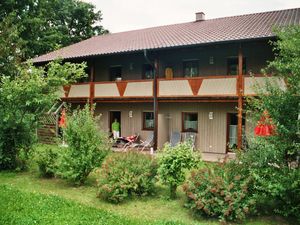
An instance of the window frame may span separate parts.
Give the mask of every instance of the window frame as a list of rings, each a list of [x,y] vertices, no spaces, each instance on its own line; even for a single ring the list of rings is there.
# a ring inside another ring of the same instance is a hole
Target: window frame
[[[142,74],[142,79],[150,80],[154,79],[155,74],[155,70],[151,64],[143,64],[142,69],[143,73]],[[152,78],[147,78],[146,75],[147,68],[145,67],[149,67],[147,66],[151,67],[153,73]]]
[[[199,119],[198,112],[182,112],[182,116],[181,120],[182,124],[182,132],[191,132],[198,133]],[[196,130],[189,130],[185,129],[184,123],[185,121],[185,115],[187,114],[193,114],[197,115],[197,126]]]
[[[153,128],[147,128],[146,125],[146,113],[152,113],[153,115],[153,121],[154,119],[154,112],[152,111],[143,111],[142,114],[142,130],[151,131],[155,130],[154,129],[155,124],[153,124]]]
[[[189,77],[199,77],[199,60],[197,59],[192,59],[190,60],[184,60],[183,63],[182,67],[183,69],[183,76],[188,78]],[[187,75],[185,73],[186,65],[189,63],[194,63],[196,64],[197,74],[193,76],[191,74]]]
[[[238,57],[234,57],[236,56],[232,57],[228,57],[226,58],[227,62],[226,61],[227,65],[227,72],[226,74],[230,76],[234,76],[238,75]],[[229,64],[230,59],[231,61],[236,60],[237,64],[236,62],[236,74],[231,74],[230,71],[230,65],[232,64]],[[243,64],[242,69],[243,75],[245,75],[247,71],[247,58],[245,57],[243,57]]]

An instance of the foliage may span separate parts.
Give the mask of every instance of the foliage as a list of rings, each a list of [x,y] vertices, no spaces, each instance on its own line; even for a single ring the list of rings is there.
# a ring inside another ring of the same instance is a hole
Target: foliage
[[[18,27],[20,26],[14,24],[13,20],[16,15],[12,14],[4,19],[0,23],[0,77],[6,75],[6,76],[10,75],[11,77],[15,77],[17,74],[17,66],[20,62],[23,55],[22,48],[23,50],[23,41],[19,38],[19,34],[22,27]]]
[[[38,167],[38,170],[41,177],[45,177],[47,178],[54,177],[55,173],[57,170],[57,163],[60,152],[64,151],[65,149],[61,147],[54,145],[39,144],[34,146],[30,152],[29,151],[30,158],[34,164],[35,163]]]
[[[158,170],[158,174],[162,183],[169,186],[170,192],[170,198],[174,199],[176,196],[176,190],[178,186],[182,184],[185,180],[185,175],[186,170],[190,169],[196,166],[200,162],[200,158],[193,150],[191,143],[187,142],[184,142],[172,147],[168,144],[165,145],[159,157],[159,161],[158,162],[159,166]]]
[[[154,190],[154,185],[157,168],[156,161],[149,156],[133,152],[126,152],[128,153],[117,154],[113,154],[108,158],[106,159],[98,173],[98,177],[97,181],[98,185],[98,196],[108,201],[116,203],[121,202],[130,197],[134,195],[143,196],[151,194]]]
[[[60,46],[63,47],[80,41],[89,38],[94,35],[102,34],[108,32],[99,24],[102,19],[101,11],[96,11],[95,6],[89,3],[77,0],[57,0],[53,1],[43,0],[29,0],[15,1],[5,0],[0,2],[0,23],[8,17],[13,17],[13,24],[14,24],[22,29],[18,29],[20,40],[24,41],[23,50],[24,52],[23,59],[26,59],[52,51],[56,49]]]
[[[260,201],[260,205],[267,205],[275,212],[287,217],[298,217],[299,221],[300,199],[299,193],[300,187],[299,181],[300,131],[299,123],[300,103],[299,93],[300,81],[300,25],[293,27],[287,27],[277,30],[278,40],[273,43],[276,54],[274,61],[270,62],[264,73],[271,73],[274,77],[285,80],[286,84],[286,88],[282,88],[274,82],[267,82],[264,91],[261,87],[257,87],[258,97],[250,98],[248,102],[248,110],[254,121],[259,119],[265,110],[268,112],[276,128],[276,135],[269,137],[257,137],[251,141],[246,153],[241,155],[235,164],[243,165],[240,171],[246,176],[252,176],[254,179],[254,192]]]
[[[76,184],[83,184],[87,178],[91,171],[97,167],[101,166],[103,160],[109,152],[110,148],[107,135],[102,131],[100,129],[98,125],[99,123],[99,117],[95,117],[93,112],[87,103],[83,109],[75,109],[71,116],[67,116],[67,120],[66,127],[63,131],[68,147],[63,154],[59,164],[59,170],[58,174]]]
[[[88,224],[92,225],[96,224],[117,225],[138,225],[142,224],[157,225],[179,225],[183,223],[168,221],[151,221],[131,219],[124,216],[120,216],[106,210],[93,208],[85,205],[76,203],[57,196],[23,192],[15,188],[2,185],[0,185],[0,212],[1,210],[0,224],[55,224],[59,225],[64,224]]]
[[[17,157],[19,149],[23,149],[26,153],[35,141],[35,134],[38,118],[48,110],[59,98],[58,91],[61,86],[75,81],[75,80],[84,76],[85,64],[78,64],[68,63],[62,64],[58,61],[49,63],[46,67],[36,68],[29,64],[24,64],[17,67],[17,77],[5,76],[5,74],[0,74],[0,161],[0,169],[14,169],[17,165]],[[44,74],[47,69],[47,75]]]
[[[241,220],[245,219],[245,216],[254,210],[255,197],[249,192],[252,183],[251,177],[244,177],[240,176],[238,170],[232,169],[224,164],[218,164],[205,167],[204,168],[192,171],[191,175],[183,188],[188,198],[188,202],[186,206],[194,211],[198,214],[213,217],[217,217],[222,221],[226,221]]]
[[[267,82],[266,88],[257,87],[258,98],[253,97],[248,99],[248,110],[256,122],[266,109],[267,110],[276,127],[276,131],[278,135],[268,138],[268,143],[278,146],[279,155],[285,155],[285,159],[282,159],[287,165],[291,162],[296,160],[299,155],[300,141],[300,123],[299,121],[300,105],[299,89],[300,85],[300,26],[295,27],[288,27],[277,32],[279,40],[273,43],[275,52],[277,52],[275,60],[269,63],[268,67],[263,71],[266,73],[271,73],[275,78],[284,79],[287,84],[287,88],[280,88],[276,82]]]
[[[236,167],[242,176],[247,177],[252,177],[253,183],[252,193],[256,194],[257,202],[257,207],[261,208],[262,213],[272,213],[276,213],[289,218],[292,217],[296,218],[300,221],[299,213],[300,209],[300,170],[296,168],[286,166],[283,153],[280,148],[282,146],[280,142],[276,145],[269,143],[269,140],[259,139],[254,142],[252,142],[247,152],[240,155],[236,161],[232,163],[232,166]]]

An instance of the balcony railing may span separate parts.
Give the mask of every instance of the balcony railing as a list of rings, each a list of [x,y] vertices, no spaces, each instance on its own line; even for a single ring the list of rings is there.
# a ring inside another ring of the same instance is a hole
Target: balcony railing
[[[237,76],[208,76],[206,77],[180,78],[167,79],[163,78],[159,78],[157,82],[158,87],[157,90],[157,97],[160,98],[200,98],[227,97],[236,98],[238,95]],[[153,80],[127,80],[125,81],[92,82],[86,83],[74,84],[64,88],[64,92],[62,92],[61,97],[65,99],[85,99],[92,98],[101,100],[102,99],[128,99],[132,98],[137,99],[149,99],[153,98]],[[283,88],[285,87],[284,81],[274,77],[265,77],[257,74],[255,77],[243,76],[244,95],[255,95],[255,86],[264,87],[267,78],[271,83],[275,82]]]

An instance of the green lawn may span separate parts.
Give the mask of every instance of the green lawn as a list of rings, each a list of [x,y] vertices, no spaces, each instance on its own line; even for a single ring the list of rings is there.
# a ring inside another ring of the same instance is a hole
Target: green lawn
[[[166,198],[167,194],[165,188],[159,187],[157,197],[147,197],[140,199],[134,199],[118,205],[107,203],[96,198],[94,183],[95,183],[95,177],[91,176],[87,185],[80,187],[74,187],[59,179],[44,179],[38,178],[36,174],[28,173],[1,172],[0,175],[0,212],[6,212],[0,216],[0,224],[101,224],[185,224],[206,225],[219,224],[217,220],[213,220],[194,218],[187,209],[183,207],[185,200],[183,193],[179,191],[178,199],[171,201]],[[257,218],[246,221],[244,224],[251,225],[262,225],[289,224],[277,218]],[[165,223],[165,221],[173,221],[173,223]]]

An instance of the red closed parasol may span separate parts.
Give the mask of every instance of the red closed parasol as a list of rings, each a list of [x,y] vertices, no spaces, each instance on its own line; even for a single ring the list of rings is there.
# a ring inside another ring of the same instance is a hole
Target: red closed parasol
[[[272,120],[269,115],[267,111],[264,111],[263,115],[258,122],[258,123],[254,130],[255,135],[260,136],[270,136],[275,135],[275,126],[271,123],[273,123]]]
[[[66,113],[64,108],[61,113],[61,116],[59,122],[59,127],[64,128],[66,127]]]

